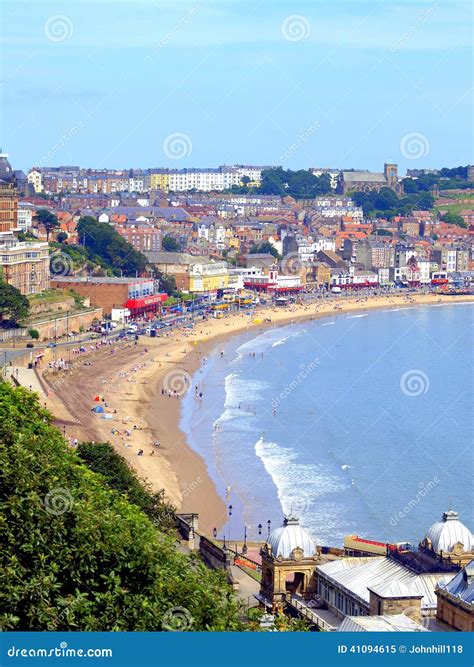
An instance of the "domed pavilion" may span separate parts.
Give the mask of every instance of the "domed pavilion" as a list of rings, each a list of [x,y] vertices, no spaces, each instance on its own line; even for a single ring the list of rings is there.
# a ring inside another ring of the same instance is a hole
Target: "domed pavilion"
[[[459,519],[459,514],[455,511],[451,509],[443,513],[442,520],[434,523],[429,529],[420,546],[433,552],[439,559],[448,560],[462,567],[474,558],[474,537],[470,530]]]
[[[320,554],[312,537],[300,524],[298,518],[291,516],[285,518],[281,526],[272,531],[261,551],[262,563],[262,577],[260,593],[260,598],[268,603],[274,604],[284,599],[287,593],[295,593],[303,596],[316,590],[315,573],[315,567],[320,559]]]

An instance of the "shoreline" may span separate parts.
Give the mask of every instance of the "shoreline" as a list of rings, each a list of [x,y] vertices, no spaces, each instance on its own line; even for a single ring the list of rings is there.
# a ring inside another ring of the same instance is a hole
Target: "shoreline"
[[[109,441],[137,472],[155,490],[164,489],[166,496],[182,512],[199,513],[199,531],[210,535],[213,528],[221,528],[227,520],[226,505],[209,473],[205,460],[189,445],[187,435],[181,431],[181,396],[190,388],[190,381],[212,349],[234,336],[248,332],[257,334],[264,330],[349,312],[442,305],[474,302],[474,298],[458,297],[442,298],[437,294],[420,295],[414,294],[346,299],[329,298],[325,301],[283,310],[276,307],[263,307],[253,318],[243,312],[195,323],[194,329],[180,329],[154,339],[140,338],[138,345],[118,342],[114,348],[106,346],[90,355],[91,366],[82,364],[82,356],[72,371],[56,375],[44,370],[41,375],[52,390],[47,399],[48,408],[59,418],[57,422],[66,426],[66,435],[71,439]],[[90,412],[96,395],[102,396],[106,411],[116,411],[110,420]],[[162,391],[166,387],[177,392],[170,396]],[[119,435],[112,434],[112,428],[121,431]],[[159,449],[151,444],[160,441]],[[136,454],[142,448],[143,455]]]

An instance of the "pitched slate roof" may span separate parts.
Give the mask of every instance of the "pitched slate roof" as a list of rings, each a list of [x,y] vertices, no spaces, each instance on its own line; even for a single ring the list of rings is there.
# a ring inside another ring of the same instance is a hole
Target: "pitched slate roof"
[[[438,584],[445,583],[453,578],[453,573],[439,573],[417,574],[391,559],[386,557],[369,557],[367,558],[344,558],[317,567],[318,571],[339,587],[344,588],[357,597],[365,604],[369,603],[370,598],[369,587],[374,588],[395,582],[408,585],[414,592],[422,595],[421,607],[427,609],[435,609],[437,604],[435,589]]]

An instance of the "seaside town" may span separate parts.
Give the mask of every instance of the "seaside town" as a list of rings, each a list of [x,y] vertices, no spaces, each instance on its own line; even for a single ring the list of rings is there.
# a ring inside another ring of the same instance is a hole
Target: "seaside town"
[[[342,544],[318,545],[296,516],[277,517],[238,538],[224,532],[233,510],[222,499],[208,500],[216,493],[203,464],[183,445],[178,449],[170,444],[184,439],[178,430],[179,399],[192,388],[192,375],[223,336],[240,331],[319,317],[328,313],[471,299],[474,293],[474,167],[411,171],[399,176],[397,164],[385,164],[381,172],[318,168],[291,172],[278,167],[236,166],[205,169],[94,170],[71,166],[33,168],[26,174],[13,168],[7,154],[0,154],[1,339],[4,380],[35,392],[71,449],[81,451],[81,442],[110,443],[129,467],[173,505],[173,528],[184,553],[199,552],[206,566],[223,572],[236,598],[258,613],[257,629],[275,629],[278,618],[303,623],[306,629],[330,631],[474,631],[474,536],[453,508],[447,508],[415,545],[348,535]],[[186,606],[167,619],[173,629],[192,623]],[[159,418],[155,423],[142,408],[155,393]],[[195,400],[203,399],[199,385],[195,385]],[[69,496],[52,501],[68,504]]]

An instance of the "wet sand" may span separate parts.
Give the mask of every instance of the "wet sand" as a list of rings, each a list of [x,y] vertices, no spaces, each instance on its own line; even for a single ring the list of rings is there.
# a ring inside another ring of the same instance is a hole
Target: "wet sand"
[[[210,534],[214,526],[219,528],[227,521],[225,502],[219,497],[202,458],[188,446],[185,434],[179,429],[180,411],[180,396],[190,388],[190,378],[214,347],[230,336],[247,331],[258,332],[267,328],[344,312],[424,305],[474,301],[473,297],[447,297],[413,294],[345,300],[335,298],[316,304],[280,308],[270,307],[262,309],[253,317],[240,313],[196,323],[194,329],[177,330],[156,338],[140,337],[138,345],[128,342],[107,346],[77,358],[72,357],[75,366],[67,372],[40,371],[52,390],[46,402],[53,413],[58,416],[58,424],[70,439],[108,441],[155,490],[164,489],[167,496],[181,512],[198,512],[200,531]],[[112,419],[103,419],[101,415],[92,413],[90,408],[102,404],[106,412],[112,413]],[[97,395],[101,397],[100,402],[93,401]],[[121,432],[113,435],[112,428]],[[158,441],[159,447],[152,446]]]

